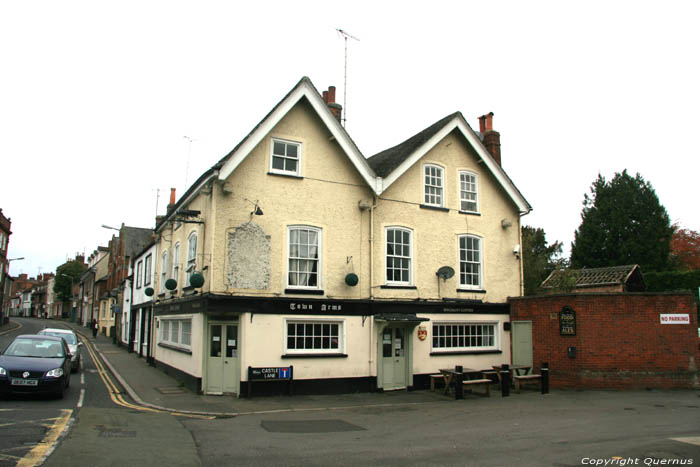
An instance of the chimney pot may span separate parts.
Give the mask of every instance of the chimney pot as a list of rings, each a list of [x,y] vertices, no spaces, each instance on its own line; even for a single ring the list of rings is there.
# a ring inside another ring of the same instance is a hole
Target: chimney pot
[[[335,96],[336,90],[335,86],[329,86],[328,91],[328,104],[334,104],[335,102]]]
[[[485,147],[499,165],[501,165],[500,134],[496,131],[493,130],[493,119],[494,113],[491,112],[478,118],[480,121],[480,130],[482,134],[482,141]]]
[[[324,102],[327,104],[329,103],[328,98],[328,91],[323,91],[322,95],[323,97]]]
[[[170,204],[175,204],[176,200],[176,188],[171,188],[170,199],[169,205]]]

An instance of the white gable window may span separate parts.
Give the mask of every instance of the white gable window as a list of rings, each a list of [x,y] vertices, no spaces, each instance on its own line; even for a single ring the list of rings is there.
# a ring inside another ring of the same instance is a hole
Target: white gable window
[[[463,289],[481,289],[483,286],[482,249],[482,243],[479,237],[468,235],[459,236],[460,264],[459,286]]]
[[[137,264],[136,289],[137,287],[137,289],[141,288],[142,284],[142,277],[143,261],[139,261]]]
[[[151,283],[152,261],[152,255],[150,254],[145,258],[144,267],[144,286],[149,286]]]
[[[288,287],[293,288],[316,289],[320,288],[320,272],[321,230],[313,227],[303,226],[290,226],[288,230]]]
[[[412,285],[412,233],[409,229],[394,227],[386,228],[385,234],[386,242],[386,285]]]
[[[424,202],[426,205],[442,207],[444,206],[444,195],[443,168],[435,165],[424,165]]]
[[[277,139],[272,139],[271,152],[270,171],[274,173],[299,176],[301,173],[301,144],[294,142]]]
[[[187,278],[185,286],[189,285],[190,278],[195,270],[196,266],[197,235],[197,232],[192,232],[188,238],[187,261],[186,271],[187,273]]]
[[[476,174],[469,172],[459,172],[460,182],[459,190],[460,196],[460,211],[467,212],[478,213],[478,185],[477,183],[478,179]]]

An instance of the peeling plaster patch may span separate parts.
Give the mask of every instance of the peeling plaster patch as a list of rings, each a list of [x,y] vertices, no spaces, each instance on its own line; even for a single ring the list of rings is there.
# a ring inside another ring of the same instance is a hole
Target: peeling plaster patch
[[[227,285],[232,288],[241,288],[263,290],[269,288],[271,254],[270,239],[259,225],[251,222],[239,225],[236,229],[228,234],[227,247],[227,258],[226,281]]]

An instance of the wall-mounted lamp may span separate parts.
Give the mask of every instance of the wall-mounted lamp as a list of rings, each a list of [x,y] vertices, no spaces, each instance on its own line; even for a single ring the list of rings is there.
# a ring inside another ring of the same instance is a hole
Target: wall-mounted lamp
[[[250,200],[246,199],[244,200],[250,203],[255,206],[254,207],[250,214],[252,216],[251,217],[255,215],[259,216],[263,216],[263,212],[259,206],[259,201],[257,200],[254,202]]]

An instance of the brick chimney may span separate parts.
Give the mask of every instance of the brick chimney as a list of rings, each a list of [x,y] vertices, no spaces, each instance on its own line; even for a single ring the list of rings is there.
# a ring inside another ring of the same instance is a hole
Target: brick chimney
[[[501,165],[500,134],[496,131],[493,130],[493,119],[494,113],[492,112],[479,117],[480,131],[482,135],[482,141],[484,145],[489,152],[499,165]]]
[[[326,103],[329,108],[331,112],[339,122],[341,122],[342,110],[342,106],[335,102],[335,96],[336,90],[335,86],[329,86],[328,90],[322,92],[324,102]]]
[[[168,202],[167,208],[167,212],[170,212],[174,206],[176,202],[176,188],[171,188],[170,197],[169,204]]]

